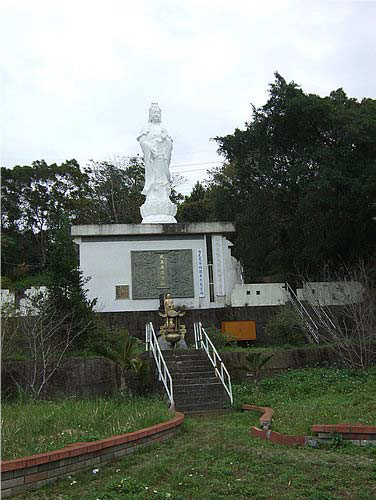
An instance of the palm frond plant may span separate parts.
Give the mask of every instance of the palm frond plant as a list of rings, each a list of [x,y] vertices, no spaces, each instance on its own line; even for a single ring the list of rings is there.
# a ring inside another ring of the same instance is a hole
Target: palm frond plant
[[[135,374],[139,375],[146,370],[146,361],[141,359],[141,354],[143,350],[141,341],[135,337],[131,336],[127,330],[122,328],[111,328],[105,327],[106,335],[93,347],[96,353],[107,358],[115,363],[119,369],[120,373],[120,387],[118,388],[120,393],[124,394],[126,387],[126,377],[127,371],[131,370]]]
[[[245,356],[245,360],[240,368],[252,374],[255,384],[258,385],[263,371],[266,364],[275,354],[268,354],[261,352],[255,353],[250,353]]]

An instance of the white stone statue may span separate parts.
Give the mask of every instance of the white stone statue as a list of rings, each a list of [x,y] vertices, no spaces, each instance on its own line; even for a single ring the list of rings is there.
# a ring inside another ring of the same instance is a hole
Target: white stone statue
[[[142,130],[137,138],[141,146],[144,155],[145,173],[145,184],[142,192],[146,197],[145,203],[141,207],[142,223],[176,223],[175,215],[177,208],[170,200],[171,188],[171,182],[169,168],[171,158],[172,144],[172,139],[161,123],[161,111],[157,103],[152,103],[149,112],[149,121],[147,126]]]

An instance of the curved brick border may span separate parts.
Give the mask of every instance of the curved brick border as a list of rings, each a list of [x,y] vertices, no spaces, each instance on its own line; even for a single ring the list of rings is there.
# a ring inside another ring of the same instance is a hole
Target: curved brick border
[[[261,428],[264,429],[268,430],[270,427],[274,410],[268,407],[264,407],[251,405],[243,405],[243,410],[255,411],[262,412],[262,415],[259,420],[260,422]]]
[[[263,412],[263,414],[260,418],[261,429],[252,425],[250,432],[251,435],[265,440],[269,440],[277,444],[289,446],[299,445],[302,446],[306,445],[316,447],[321,443],[326,443],[331,441],[335,434],[340,434],[342,439],[351,441],[354,444],[361,446],[372,444],[376,444],[376,426],[370,426],[359,424],[345,424],[315,425],[311,426],[311,430],[319,436],[313,436],[291,435],[276,432],[270,430],[273,412],[272,408],[250,405],[243,405],[243,410]]]
[[[133,432],[115,436],[97,441],[73,443],[62,449],[45,453],[1,462],[1,478],[2,498],[27,490],[40,487],[64,475],[73,474],[78,471],[95,466],[133,452],[140,447],[156,442],[162,442],[180,432],[185,415],[176,411],[175,417],[165,422]]]

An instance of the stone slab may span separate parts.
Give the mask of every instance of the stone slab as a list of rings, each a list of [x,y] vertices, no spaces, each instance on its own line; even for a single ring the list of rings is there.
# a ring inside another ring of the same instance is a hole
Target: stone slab
[[[103,236],[126,235],[178,234],[226,234],[235,232],[235,227],[233,223],[227,222],[202,222],[198,223],[152,224],[121,224],[99,225],[80,225],[72,226],[71,231],[72,236],[78,237],[89,236]]]

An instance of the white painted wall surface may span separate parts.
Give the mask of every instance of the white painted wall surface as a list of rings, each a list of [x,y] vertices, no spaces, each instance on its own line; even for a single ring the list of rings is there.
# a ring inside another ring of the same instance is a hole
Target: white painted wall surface
[[[159,299],[132,300],[131,251],[148,251],[187,249],[192,249],[193,274],[195,298],[174,298],[175,305],[184,305],[188,308],[210,307],[208,291],[208,280],[207,265],[204,266],[204,283],[205,297],[199,299],[199,293],[197,253],[197,249],[202,249],[203,259],[206,265],[207,260],[205,238],[196,239],[147,240],[143,241],[130,239],[118,241],[80,241],[80,266],[85,277],[91,277],[86,286],[89,299],[99,298],[96,309],[102,312],[125,311],[136,311],[157,310],[159,306]],[[115,295],[115,285],[129,285],[129,299],[116,300]]]
[[[308,282],[304,283],[303,287],[297,290],[297,295],[300,300],[306,301],[313,305],[342,305],[357,302],[361,300],[363,291],[363,287],[360,282],[351,281],[346,282]]]
[[[39,287],[31,287],[25,290],[25,297],[19,300],[19,308],[15,308],[15,293],[12,291],[7,289],[1,290],[1,304],[2,314],[7,315],[7,314],[25,316],[31,315],[32,316],[38,314],[38,310],[34,307],[35,303],[35,299],[40,296],[45,296],[47,293],[47,288],[43,286]]]
[[[91,277],[86,286],[88,290],[87,297],[91,299],[98,298],[96,310],[100,312],[135,311],[157,310],[159,306],[159,299],[152,299],[132,300],[131,251],[153,251],[192,249],[194,290],[195,296],[191,298],[174,298],[174,303],[179,306],[183,305],[189,308],[202,308],[221,307],[231,303],[225,299],[230,296],[237,276],[237,261],[231,257],[230,245],[232,245],[224,236],[215,236],[217,244],[221,246],[222,269],[221,269],[223,284],[218,287],[218,281],[215,281],[215,302],[210,302],[206,244],[205,235],[201,235],[197,238],[150,239],[141,240],[125,238],[120,240],[108,240],[100,238],[94,241],[90,240],[85,241],[78,237],[74,239],[80,246],[80,267],[85,277]],[[197,249],[202,251],[203,264],[204,296],[200,297]],[[129,299],[115,299],[115,285],[129,285]],[[221,295],[216,294],[219,289]],[[214,240],[213,242],[213,253],[214,255]],[[214,266],[216,262],[213,255]]]
[[[1,302],[2,312],[4,309],[5,311],[7,306],[13,306],[15,302],[15,293],[7,289],[2,289],[1,292]]]
[[[264,283],[260,284],[236,284],[231,295],[231,304],[233,307],[252,306],[273,306],[285,304],[288,300],[284,287],[284,283]]]

